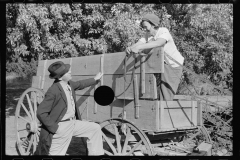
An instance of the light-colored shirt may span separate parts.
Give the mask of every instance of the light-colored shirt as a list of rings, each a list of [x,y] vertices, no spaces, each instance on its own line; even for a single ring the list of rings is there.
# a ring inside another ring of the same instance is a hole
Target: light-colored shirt
[[[67,111],[63,118],[61,119],[64,120],[71,118],[75,116],[75,104],[72,94],[71,90],[70,92],[71,87],[67,84],[61,81],[60,82],[60,83],[66,95],[67,99]]]
[[[154,40],[154,41],[158,39],[158,38],[162,38],[166,40],[167,42],[164,47],[164,49],[165,53],[169,55],[178,62],[183,65],[184,59],[184,58],[179,51],[178,51],[173,39],[170,33],[167,28],[161,27],[160,27],[157,32],[155,36],[154,37],[152,36],[148,38],[148,41]],[[172,67],[179,67],[179,65],[170,59],[166,56],[166,58]],[[142,39],[138,40],[144,43],[148,43],[147,42],[145,38],[140,38]]]

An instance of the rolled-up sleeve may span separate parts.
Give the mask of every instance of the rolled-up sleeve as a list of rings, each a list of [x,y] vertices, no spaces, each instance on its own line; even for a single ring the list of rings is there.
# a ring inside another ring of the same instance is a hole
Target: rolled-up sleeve
[[[161,32],[160,32],[154,37],[156,41],[158,38],[162,38],[166,40],[167,41],[169,41],[171,36],[170,33],[167,28],[163,28],[165,29],[161,30]]]

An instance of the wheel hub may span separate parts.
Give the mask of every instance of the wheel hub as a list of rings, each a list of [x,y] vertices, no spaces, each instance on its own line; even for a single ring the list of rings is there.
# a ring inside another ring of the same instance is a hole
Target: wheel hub
[[[30,123],[26,123],[26,127],[27,131],[34,133],[38,132],[37,131],[37,123],[34,121]]]

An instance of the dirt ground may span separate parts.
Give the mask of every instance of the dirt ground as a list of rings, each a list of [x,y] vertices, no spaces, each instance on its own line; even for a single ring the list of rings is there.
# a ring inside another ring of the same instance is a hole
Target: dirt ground
[[[9,116],[7,117],[6,118],[6,140],[6,144],[5,151],[6,155],[19,155],[17,151],[16,144],[16,134],[15,125],[14,120],[15,122],[15,117],[13,116]],[[83,143],[81,138],[73,137],[70,145],[68,149],[67,154],[72,155],[85,155],[87,154],[85,145]],[[24,121],[20,121],[19,126],[21,126],[21,127],[25,124]]]
[[[7,81],[6,88],[6,104],[5,108],[6,112],[6,124],[2,126],[5,127],[5,132],[6,130],[5,139],[6,143],[5,150],[5,154],[8,155],[19,155],[16,146],[16,136],[15,117],[15,110],[19,99],[21,95],[27,88],[31,87],[31,81],[23,80],[15,80],[13,81]],[[87,151],[85,146],[81,138],[79,138],[73,137],[67,152],[67,154],[72,155],[85,155],[87,154],[86,150]],[[23,129],[24,127],[25,129],[26,122],[20,119],[19,124],[19,128]]]

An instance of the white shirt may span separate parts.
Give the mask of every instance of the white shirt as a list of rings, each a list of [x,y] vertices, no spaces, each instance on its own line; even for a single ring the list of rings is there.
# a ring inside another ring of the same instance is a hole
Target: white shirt
[[[61,119],[63,120],[74,117],[75,115],[75,103],[73,99],[73,97],[71,91],[69,91],[68,87],[70,87],[69,85],[61,81],[60,82],[60,83],[66,95],[67,99],[67,111],[63,118]]]
[[[160,28],[159,28],[155,36],[153,38],[152,36],[148,38],[148,41],[153,40],[157,40],[158,38],[162,38],[166,40],[167,42],[164,47],[164,49],[165,53],[169,55],[178,62],[183,65],[184,59],[184,58],[177,49],[177,48],[170,33],[167,28],[162,27]],[[171,60],[166,56],[166,58],[172,67],[178,67],[180,66]],[[138,41],[142,41],[140,42],[146,43],[146,39],[144,38],[142,38]]]

